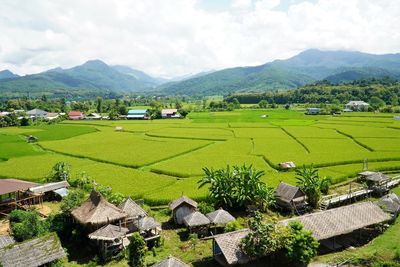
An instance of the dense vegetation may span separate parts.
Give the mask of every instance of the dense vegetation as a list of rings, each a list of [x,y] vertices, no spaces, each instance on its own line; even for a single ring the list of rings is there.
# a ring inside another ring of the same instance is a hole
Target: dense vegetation
[[[323,105],[327,103],[334,104],[344,104],[351,100],[362,100],[368,103],[374,97],[381,99],[386,105],[395,106],[399,106],[400,86],[400,82],[389,78],[383,78],[381,79],[369,79],[357,80],[352,82],[340,84],[333,84],[327,81],[320,82],[305,86],[295,90],[280,92],[252,93],[239,93],[230,95],[226,97],[226,101],[232,102],[236,99],[242,104],[256,104],[264,100],[271,104],[311,103],[312,104]]]

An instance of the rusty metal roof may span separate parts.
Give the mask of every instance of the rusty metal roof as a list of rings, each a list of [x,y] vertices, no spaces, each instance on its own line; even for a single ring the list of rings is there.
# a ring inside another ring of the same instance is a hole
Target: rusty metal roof
[[[15,179],[0,179],[0,195],[21,191],[26,191],[31,187],[37,186],[38,185],[37,183],[29,182],[21,180]]]

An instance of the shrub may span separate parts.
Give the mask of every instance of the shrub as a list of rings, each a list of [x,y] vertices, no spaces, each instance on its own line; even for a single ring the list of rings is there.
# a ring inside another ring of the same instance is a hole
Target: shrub
[[[68,181],[70,177],[70,166],[68,163],[64,162],[58,162],[53,166],[52,170],[46,179],[47,182],[53,182],[64,181]]]
[[[48,232],[48,228],[46,222],[40,220],[38,213],[34,211],[30,211],[14,210],[10,214],[11,229],[14,237],[18,241],[22,241],[36,237],[44,234]]]
[[[84,200],[84,195],[83,191],[79,190],[73,190],[75,191],[70,191],[68,195],[65,197],[63,199],[60,207],[63,212],[68,212],[74,208],[80,205]]]
[[[139,233],[135,232],[132,236],[130,242],[130,243],[127,249],[128,251],[128,262],[129,266],[134,267],[141,267],[145,266],[145,260],[146,250],[147,250],[145,241],[141,235]]]
[[[198,204],[198,208],[201,213],[206,214],[214,211],[215,210],[212,204],[203,201]]]
[[[230,222],[225,225],[224,230],[226,232],[230,232],[238,230],[243,228],[239,221],[235,220]]]

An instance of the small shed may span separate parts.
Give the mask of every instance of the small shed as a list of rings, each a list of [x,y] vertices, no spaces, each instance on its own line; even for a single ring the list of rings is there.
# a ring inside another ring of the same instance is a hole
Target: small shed
[[[221,208],[217,210],[206,214],[207,218],[211,221],[209,222],[216,225],[224,225],[230,222],[235,220],[235,219],[229,212],[224,210],[224,209]]]
[[[289,170],[294,168],[297,166],[293,163],[295,162],[289,161],[287,162],[283,162],[279,163],[279,166],[281,170]]]
[[[168,256],[168,257],[161,261],[151,266],[154,267],[188,267],[190,266],[177,258],[172,256]]]
[[[246,237],[249,233],[249,229],[243,229],[235,231],[217,235],[209,237],[213,239],[213,247],[212,245],[214,259],[219,263],[224,266],[229,266],[239,264],[246,264],[251,260],[250,257],[245,254],[242,249],[241,246],[242,239]]]
[[[72,210],[71,214],[74,219],[81,224],[89,228],[96,229],[108,224],[115,222],[123,222],[128,215],[123,211],[109,202],[98,192],[93,189],[88,199],[78,207]]]
[[[28,135],[26,139],[28,143],[36,143],[38,140],[38,138],[32,135]]]
[[[391,178],[380,172],[365,171],[360,173],[359,173],[361,180],[366,182],[369,188],[373,190],[375,194],[379,195],[383,195],[386,194],[389,190],[388,184],[391,180]]]
[[[106,258],[109,256],[114,254],[123,249],[123,240],[129,231],[128,228],[123,227],[110,224],[102,227],[88,235],[89,239],[94,240],[99,248],[101,252],[102,258]]]
[[[66,181],[59,181],[61,182],[56,182],[48,183],[30,188],[29,191],[36,194],[40,194],[44,195],[44,199],[51,199],[49,200],[55,199],[59,199],[64,197],[68,195],[68,191],[69,183]]]
[[[183,218],[192,213],[197,209],[198,203],[195,201],[185,196],[183,196],[175,200],[170,203],[169,207],[172,212],[174,221],[177,224],[183,224]]]
[[[395,193],[391,193],[389,194],[384,196],[376,203],[386,211],[390,213],[396,217],[400,212],[400,199]]]
[[[194,231],[201,235],[207,235],[207,229],[206,229],[210,223],[210,219],[200,212],[196,211],[184,217],[183,221],[185,225],[189,230],[190,232]]]
[[[62,258],[66,256],[66,254],[64,250],[61,246],[60,242],[56,234],[53,233],[48,235],[28,240],[21,243],[15,243],[6,247],[0,248],[0,265],[4,267],[27,267],[25,266],[36,267],[41,266]]]
[[[276,203],[280,208],[293,211],[297,211],[302,210],[307,206],[306,197],[305,193],[298,187],[287,184],[281,181],[275,190],[275,193]]]

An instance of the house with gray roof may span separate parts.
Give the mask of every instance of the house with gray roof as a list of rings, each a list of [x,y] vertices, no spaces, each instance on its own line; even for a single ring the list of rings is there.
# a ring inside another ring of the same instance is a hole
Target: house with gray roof
[[[173,218],[175,223],[178,224],[182,224],[184,223],[183,219],[188,215],[196,211],[198,204],[197,202],[185,196],[183,196],[173,201],[169,204],[169,208],[172,212]]]
[[[154,267],[188,267],[190,266],[179,259],[175,257],[172,256],[168,256],[168,257],[161,261],[151,266]]]
[[[276,189],[275,190],[275,197],[277,206],[283,209],[289,210],[292,211],[300,211],[305,209],[307,205],[305,193],[301,191],[299,187],[293,186],[283,182],[280,182]]]
[[[345,106],[346,110],[359,111],[368,111],[369,104],[363,101],[349,101]]]

